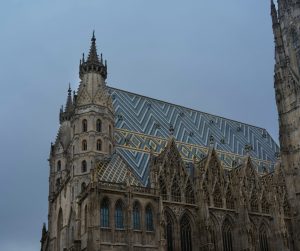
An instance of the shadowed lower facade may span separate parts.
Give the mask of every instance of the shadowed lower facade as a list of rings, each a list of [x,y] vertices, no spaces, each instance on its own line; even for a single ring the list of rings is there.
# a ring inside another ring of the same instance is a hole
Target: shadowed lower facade
[[[278,11],[271,1],[273,26],[276,47],[275,88],[280,124],[280,149],[265,129],[194,110],[107,86],[105,81],[107,77],[107,62],[97,54],[95,35],[92,36],[89,56],[80,60],[79,74],[80,80],[77,92],[68,91],[66,105],[60,111],[60,126],[55,142],[51,145],[50,158],[48,230],[44,224],[41,242],[43,251],[116,250],[162,250],[173,251],[212,250],[216,251],[255,250],[266,251],[299,250],[299,227],[298,168],[297,135],[298,87],[298,46],[290,50],[294,58],[289,60],[289,55],[283,51],[289,50],[292,42],[286,42],[290,31],[298,33],[299,26],[285,28],[292,22],[297,23],[298,1],[279,1]],[[293,40],[295,44],[299,35],[293,35]]]

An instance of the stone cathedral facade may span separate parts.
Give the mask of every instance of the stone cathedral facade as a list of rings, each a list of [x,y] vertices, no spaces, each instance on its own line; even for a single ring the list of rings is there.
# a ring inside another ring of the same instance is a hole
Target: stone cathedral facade
[[[121,90],[106,85],[107,63],[97,52],[96,39],[93,34],[88,57],[80,60],[79,72],[80,82],[76,93],[69,88],[65,107],[60,110],[60,126],[55,142],[51,144],[50,158],[48,226],[43,226],[41,251],[106,251],[110,250],[147,251],[207,251],[300,251],[300,219],[299,126],[300,32],[300,0],[279,0],[277,9],[271,0],[271,11],[275,41],[275,88],[280,126],[280,149],[265,129]]]

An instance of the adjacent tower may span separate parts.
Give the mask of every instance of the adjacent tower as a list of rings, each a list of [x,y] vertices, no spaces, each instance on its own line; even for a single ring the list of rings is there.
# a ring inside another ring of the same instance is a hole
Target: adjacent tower
[[[79,229],[86,227],[81,225],[79,219],[82,213],[78,207],[76,201],[77,196],[86,189],[86,185],[90,183],[91,175],[91,171],[97,162],[110,157],[114,150],[114,113],[111,97],[106,87],[107,69],[106,61],[103,60],[102,55],[98,56],[97,52],[95,35],[93,34],[91,41],[91,45],[88,57],[85,59],[84,54],[80,61],[79,70],[80,83],[77,93],[72,93],[70,86],[69,86],[65,108],[61,108],[59,117],[60,123],[59,131],[54,144],[51,144],[51,149],[49,161],[50,165],[49,192],[49,211],[48,222],[49,234],[47,242],[48,250],[64,250],[74,240],[79,239]],[[70,229],[65,229],[66,221],[72,222],[69,226]]]
[[[300,0],[278,0],[278,6],[277,10],[273,1],[271,3],[271,13],[273,25],[273,29],[275,44],[275,64],[274,85],[276,96],[276,100],[279,117],[279,136],[281,151],[281,163],[284,169],[285,173],[288,192],[288,199],[290,203],[292,211],[293,238],[296,250],[300,250],[300,230],[299,226],[300,222],[300,136],[300,48]]]

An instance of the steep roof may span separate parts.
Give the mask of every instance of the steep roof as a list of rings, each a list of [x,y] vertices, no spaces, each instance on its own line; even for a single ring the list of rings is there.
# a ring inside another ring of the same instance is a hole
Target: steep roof
[[[215,148],[224,166],[229,168],[235,163],[239,163],[244,154],[244,149],[245,145],[252,145],[251,156],[252,160],[259,170],[266,168],[272,171],[276,158],[276,152],[279,152],[279,147],[265,129],[240,122],[169,103],[129,92],[109,87],[109,91],[112,96],[115,113],[116,132],[115,137],[116,141],[117,151],[127,162],[140,178],[142,183],[146,184],[149,172],[148,167],[150,148],[155,155],[162,151],[166,145],[169,135],[169,131],[170,123],[174,128],[174,136],[183,160],[190,162],[195,155],[198,159],[204,158],[208,151],[209,141],[211,134],[215,142]]]

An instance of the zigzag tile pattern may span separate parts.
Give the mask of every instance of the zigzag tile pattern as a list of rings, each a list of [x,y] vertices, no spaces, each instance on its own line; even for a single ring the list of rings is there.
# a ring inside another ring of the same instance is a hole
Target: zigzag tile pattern
[[[251,145],[253,149],[250,154],[255,161],[260,170],[265,168],[272,169],[276,160],[276,153],[280,149],[265,129],[257,127],[209,114],[147,97],[113,88],[109,88],[113,101],[116,118],[116,136],[117,150],[133,169],[145,185],[149,174],[148,165],[150,147],[157,154],[165,147],[169,134],[170,123],[174,128],[174,136],[182,156],[187,161],[191,161],[194,155],[201,159],[206,154],[209,143],[210,136],[213,136],[215,143],[215,148],[225,166],[231,167],[233,162],[238,162],[245,153],[244,151],[245,145]]]

